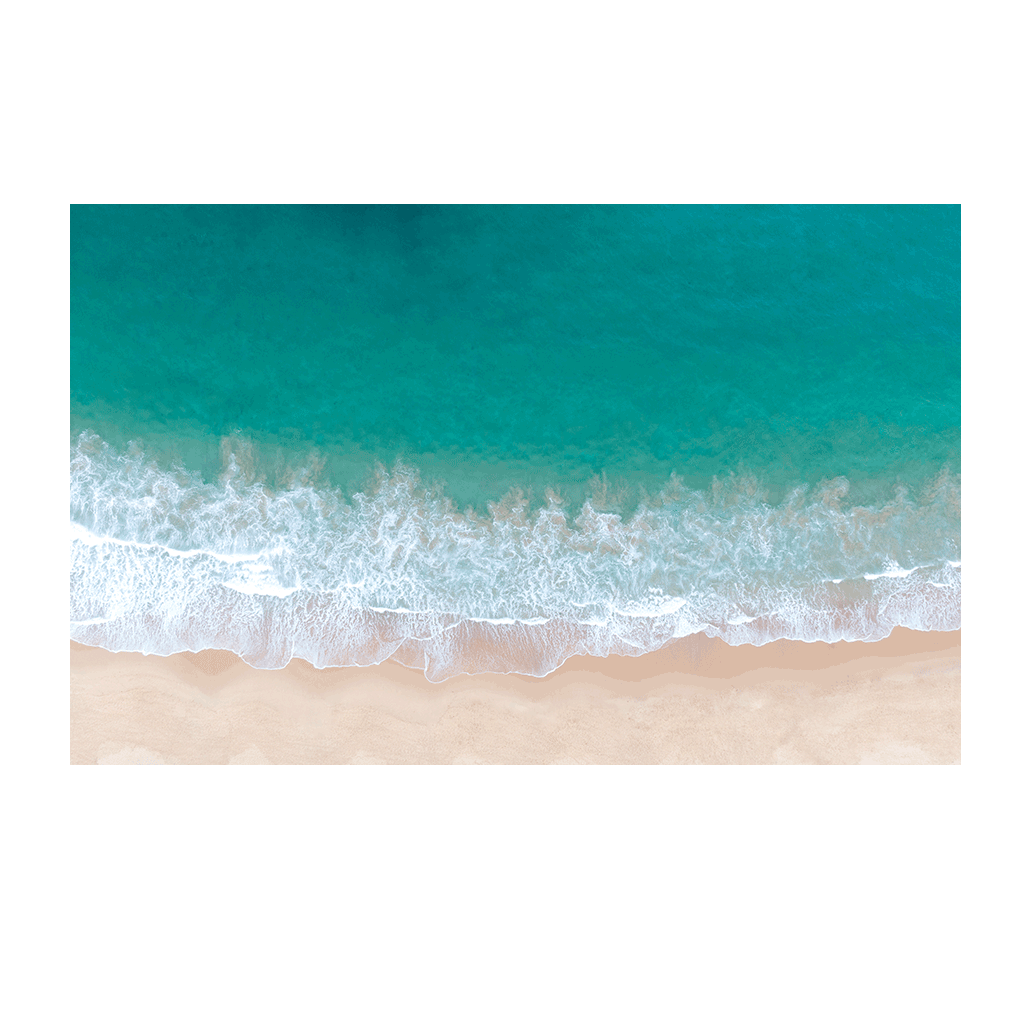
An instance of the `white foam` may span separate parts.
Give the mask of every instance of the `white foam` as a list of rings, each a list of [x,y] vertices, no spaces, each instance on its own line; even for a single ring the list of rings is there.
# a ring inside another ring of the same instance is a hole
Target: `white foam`
[[[865,580],[870,581],[880,578],[905,578],[921,568],[917,567],[908,569],[902,568],[897,565],[893,564],[884,571],[877,573],[866,573],[862,576]]]
[[[380,475],[375,489],[346,501],[338,491],[298,485],[276,493],[243,479],[233,464],[217,485],[161,469],[138,453],[117,453],[93,437],[82,440],[72,454],[72,638],[93,645],[158,653],[211,648],[231,649],[255,666],[280,667],[295,654],[318,666],[378,663],[393,656],[435,678],[483,668],[543,675],[574,653],[642,653],[693,632],[758,645],[780,638],[832,641],[883,638],[896,626],[948,630],[960,625],[958,485],[942,478],[920,503],[902,495],[881,507],[841,509],[837,497],[805,498],[798,492],[777,508],[762,501],[750,482],[706,494],[686,492],[672,482],[664,494],[625,520],[587,504],[573,524],[556,504],[532,513],[518,501],[497,506],[489,519],[458,513],[444,496],[424,491],[409,470]]]
[[[222,584],[227,588],[246,595],[257,596],[272,596],[284,598],[300,591],[300,586],[285,587],[269,583],[251,583],[227,581]]]
[[[181,550],[156,542],[142,542],[135,540],[125,540],[107,536],[98,536],[73,520],[70,524],[70,537],[72,542],[78,542],[90,546],[113,546],[160,549],[176,557],[209,557],[223,563],[241,563],[255,561],[265,557],[280,555],[285,551],[280,547],[267,550],[257,553],[221,553],[206,549]]]

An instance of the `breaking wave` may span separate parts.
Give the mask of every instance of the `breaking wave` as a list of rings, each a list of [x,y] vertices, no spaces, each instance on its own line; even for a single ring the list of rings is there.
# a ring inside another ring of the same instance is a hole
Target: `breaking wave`
[[[774,506],[754,479],[733,476],[702,492],[685,489],[675,478],[628,517],[607,511],[600,489],[573,520],[553,493],[538,511],[513,492],[483,516],[457,510],[441,489],[424,487],[413,468],[379,469],[374,485],[350,497],[297,476],[289,486],[274,491],[244,472],[233,453],[216,484],[183,470],[162,468],[137,447],[118,452],[88,432],[73,447],[71,465],[71,639],[88,645],[166,655],[209,648],[232,650],[254,667],[278,668],[297,656],[317,666],[369,666],[390,658],[440,681],[461,673],[516,672],[543,677],[573,655],[637,655],[658,649],[672,639],[701,632],[734,644],[762,644],[781,638],[810,641],[880,640],[898,626],[926,631],[960,628],[959,481],[944,469],[916,499],[898,487],[894,499],[876,506],[847,506],[845,478],[795,490]]]

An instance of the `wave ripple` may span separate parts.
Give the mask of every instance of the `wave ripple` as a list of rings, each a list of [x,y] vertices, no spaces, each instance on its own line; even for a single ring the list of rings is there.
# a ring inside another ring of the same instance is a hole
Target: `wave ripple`
[[[318,667],[371,665],[392,658],[438,681],[463,673],[494,672],[546,675],[572,655],[636,655],[656,650],[673,638],[701,632],[734,644],[762,644],[782,638],[810,641],[879,640],[899,626],[927,631],[960,628],[959,483],[945,469],[916,500],[898,488],[894,499],[879,506],[847,506],[845,478],[795,490],[779,505],[770,505],[755,479],[729,478],[702,492],[685,490],[675,478],[627,519],[603,510],[602,496],[594,496],[572,522],[552,493],[546,507],[533,512],[522,495],[512,493],[483,517],[457,510],[440,489],[425,488],[412,468],[380,469],[373,487],[346,500],[340,491],[314,487],[299,474],[291,486],[274,492],[245,474],[231,454],[217,484],[181,470],[162,469],[136,446],[120,453],[86,432],[73,447],[71,465],[71,639],[89,645],[159,654],[215,648],[232,650],[254,667],[277,668],[300,656]]]

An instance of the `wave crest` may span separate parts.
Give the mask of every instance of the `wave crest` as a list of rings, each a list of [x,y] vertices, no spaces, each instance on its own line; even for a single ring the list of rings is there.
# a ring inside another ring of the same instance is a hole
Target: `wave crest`
[[[600,490],[572,521],[552,492],[544,508],[532,512],[523,495],[513,492],[484,516],[457,511],[442,490],[424,487],[413,468],[379,469],[373,486],[347,500],[339,490],[315,487],[305,472],[275,492],[245,473],[231,451],[219,482],[210,483],[182,469],[162,469],[137,447],[118,453],[94,435],[83,434],[73,448],[71,466],[71,637],[90,646],[164,654],[209,648],[231,649],[253,666],[272,669],[300,656],[318,667],[370,665],[390,658],[423,670],[431,681],[483,671],[546,675],[572,655],[636,655],[657,649],[673,638],[700,632],[737,644],[786,638],[810,641],[878,640],[899,626],[923,630],[960,628],[959,482],[944,469],[916,500],[898,488],[893,501],[877,506],[847,506],[845,478],[798,490],[771,506],[754,478],[730,477],[703,491],[687,490],[674,478],[626,519],[605,509]]]

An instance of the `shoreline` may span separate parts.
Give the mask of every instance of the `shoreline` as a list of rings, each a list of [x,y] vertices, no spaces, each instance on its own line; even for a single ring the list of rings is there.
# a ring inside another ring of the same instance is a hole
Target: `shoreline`
[[[438,684],[391,660],[371,667],[318,669],[298,658],[280,670],[255,670],[231,652],[212,650],[163,657],[118,653],[71,642],[71,763],[602,763],[705,763],[728,764],[813,763],[960,763],[960,632],[921,632],[898,628],[881,643],[803,643],[782,640],[762,646],[735,646],[701,635],[681,639],[641,657],[575,657],[543,678],[514,674],[459,675]]]

